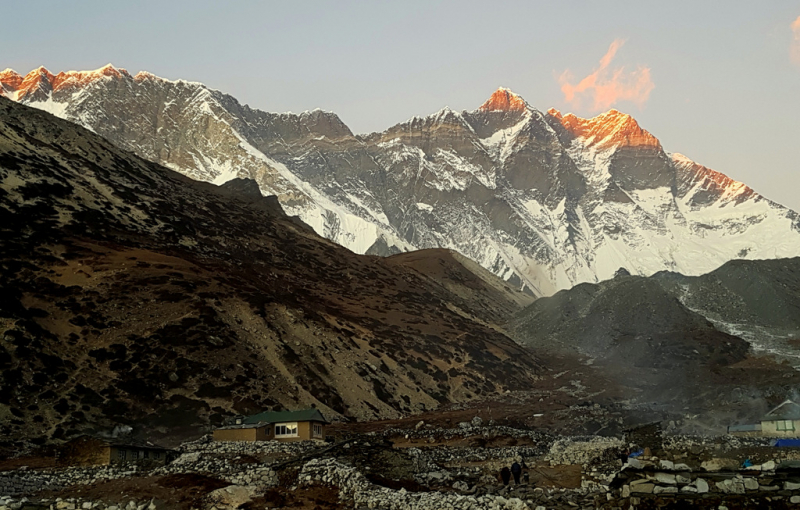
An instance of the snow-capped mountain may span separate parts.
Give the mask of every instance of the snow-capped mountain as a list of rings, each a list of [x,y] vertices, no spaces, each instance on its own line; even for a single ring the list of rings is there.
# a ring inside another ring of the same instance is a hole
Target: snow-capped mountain
[[[127,71],[108,66],[96,71],[52,74],[42,67],[23,77],[9,69],[0,74],[0,94],[85,126],[122,147],[199,180],[221,184],[235,177],[255,178],[264,194],[276,194],[287,213],[297,215],[322,235],[358,253],[386,254],[421,248],[440,247],[455,249],[495,273],[541,296],[580,283],[604,280],[622,266],[633,274],[648,275],[665,269],[693,275],[707,272],[734,258],[772,258],[800,255],[800,222],[796,213],[762,197],[749,188],[680,155],[666,153],[658,140],[628,115],[612,110],[591,119],[536,110],[514,92],[500,88],[477,110],[457,112],[446,108],[426,117],[415,117],[379,133],[356,135],[333,113],[317,110],[300,114],[266,113],[239,103],[232,97],[198,83],[166,80],[144,72],[131,76]]]

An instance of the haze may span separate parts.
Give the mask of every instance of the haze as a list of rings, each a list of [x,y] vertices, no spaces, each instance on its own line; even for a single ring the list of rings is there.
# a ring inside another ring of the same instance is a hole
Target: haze
[[[747,184],[769,198],[799,211],[800,162],[800,5],[797,1],[751,2],[674,2],[661,4],[630,2],[505,2],[403,2],[389,3],[139,2],[128,4],[89,1],[77,3],[47,2],[14,3],[4,7],[0,68],[10,67],[23,74],[43,64],[52,71],[95,69],[109,62],[135,73],[143,69],[167,78],[199,81],[228,93],[251,106],[268,111],[301,111],[318,107],[336,112],[356,133],[381,130],[412,116],[433,113],[446,105],[458,110],[477,108],[499,85],[511,88],[540,110],[553,107],[587,117],[612,107],[630,113],[671,152],[678,152]]]

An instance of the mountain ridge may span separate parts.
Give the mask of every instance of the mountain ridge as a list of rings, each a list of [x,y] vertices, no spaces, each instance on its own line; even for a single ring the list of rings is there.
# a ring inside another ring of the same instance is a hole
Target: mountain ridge
[[[609,278],[622,266],[634,274],[648,275],[665,269],[701,275],[734,258],[783,257],[800,254],[800,222],[797,213],[770,201],[743,185],[703,166],[666,152],[658,140],[629,116],[613,109],[588,120],[553,110],[541,113],[508,89],[500,88],[477,110],[459,112],[446,108],[426,117],[413,117],[382,132],[354,135],[335,113],[316,110],[299,114],[274,114],[253,109],[216,90],[194,83],[119,74],[92,81],[77,94],[54,91],[44,100],[26,96],[22,101],[92,129],[123,148],[196,179],[220,184],[233,177],[248,177],[257,181],[264,195],[276,195],[287,213],[299,216],[319,234],[358,253],[392,253],[427,248],[454,249],[504,279],[536,295],[548,295],[581,282],[595,282]]]

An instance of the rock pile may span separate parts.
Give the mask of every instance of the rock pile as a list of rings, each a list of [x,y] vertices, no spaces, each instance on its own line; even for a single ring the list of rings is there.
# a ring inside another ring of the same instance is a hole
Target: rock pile
[[[366,435],[379,435],[386,438],[401,437],[407,439],[428,440],[432,443],[446,441],[454,439],[480,436],[486,439],[491,439],[499,437],[514,439],[521,439],[530,440],[533,444],[532,448],[542,448],[542,454],[555,438],[552,434],[533,430],[527,430],[495,425],[485,427],[480,419],[469,422],[461,422],[457,428],[426,428],[421,426],[410,429],[400,429],[392,428],[377,432],[371,432]]]
[[[544,458],[552,464],[568,465],[575,464],[588,465],[593,463],[614,461],[619,458],[624,446],[623,440],[617,438],[592,436],[585,438],[565,438],[559,439],[552,443],[548,453]]]
[[[137,466],[119,468],[112,466],[103,466],[101,467],[87,467],[60,469],[36,470],[19,469],[11,471],[0,472],[0,495],[12,496],[30,494],[44,490],[55,490],[74,485],[93,483],[99,481],[119,478],[133,475],[137,473]]]
[[[542,450],[538,447],[497,447],[493,448],[475,447],[444,447],[427,448],[421,455],[425,455],[431,462],[447,466],[454,465],[473,464],[480,465],[489,470],[497,470],[504,466],[510,466],[515,460],[532,458],[538,456]]]
[[[518,498],[506,498],[502,496],[483,496],[477,497],[441,492],[409,492],[404,489],[396,490],[376,486],[367,480],[356,470],[333,459],[315,459],[305,465],[300,474],[300,481],[304,484],[320,483],[337,487],[342,498],[353,502],[356,508],[378,508],[384,510],[534,510],[526,502]]]
[[[95,501],[78,498],[65,498],[31,500],[24,498],[16,499],[9,496],[4,496],[0,498],[0,510],[156,510],[157,507],[153,501],[140,501],[130,500],[126,505],[108,504],[101,501]]]

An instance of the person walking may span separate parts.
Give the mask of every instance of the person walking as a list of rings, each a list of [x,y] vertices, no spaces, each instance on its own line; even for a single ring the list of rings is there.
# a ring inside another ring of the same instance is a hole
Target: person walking
[[[508,467],[504,466],[500,471],[500,475],[504,485],[506,486],[510,483],[511,473]]]
[[[512,470],[510,470],[514,478],[515,484],[515,485],[519,485],[520,483],[520,476],[522,472],[522,468],[520,464],[516,461],[512,464],[511,469]]]

